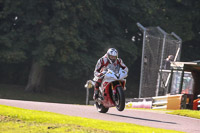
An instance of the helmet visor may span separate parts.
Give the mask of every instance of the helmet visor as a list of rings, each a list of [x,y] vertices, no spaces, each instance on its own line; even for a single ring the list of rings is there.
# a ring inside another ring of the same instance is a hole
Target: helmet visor
[[[114,64],[115,60],[116,62],[117,56],[114,56],[110,55],[109,58]]]

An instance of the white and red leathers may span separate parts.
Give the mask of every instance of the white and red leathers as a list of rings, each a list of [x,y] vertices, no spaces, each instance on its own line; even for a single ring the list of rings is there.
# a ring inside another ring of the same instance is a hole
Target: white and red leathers
[[[95,90],[99,90],[99,87],[101,84],[103,77],[102,78],[103,73],[101,72],[106,71],[108,70],[106,69],[110,69],[115,72],[116,69],[120,67],[127,72],[128,72],[128,70],[127,66],[123,63],[122,59],[118,58],[117,58],[115,62],[113,63],[110,62],[107,56],[107,54],[106,54],[98,60],[94,71],[94,79],[92,79],[96,82],[95,85]]]

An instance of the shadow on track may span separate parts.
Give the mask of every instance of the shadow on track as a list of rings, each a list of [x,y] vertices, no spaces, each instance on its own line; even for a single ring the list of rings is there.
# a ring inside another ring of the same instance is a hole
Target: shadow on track
[[[173,124],[178,124],[174,122],[169,122],[156,120],[148,119],[141,118],[129,116],[121,115],[109,113],[106,114],[111,115],[121,117],[133,119],[142,120],[149,121],[162,123]]]

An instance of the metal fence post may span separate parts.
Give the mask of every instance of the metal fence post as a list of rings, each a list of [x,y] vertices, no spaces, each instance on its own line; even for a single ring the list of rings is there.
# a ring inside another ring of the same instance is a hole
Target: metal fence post
[[[164,53],[166,40],[167,33],[162,29],[158,26],[157,28],[164,36],[163,40],[162,53],[161,57],[160,70],[159,83],[159,85],[156,89],[156,95],[157,97],[160,89],[162,76],[162,72],[163,62]]]
[[[181,52],[182,43],[182,39],[177,35],[173,32],[170,34],[172,35],[177,39],[179,40],[179,54],[178,52],[179,55],[176,59],[176,60],[173,61],[176,61],[177,59],[178,57],[178,60],[180,60]]]
[[[181,78],[179,90],[179,94],[181,94],[184,80],[184,66],[181,74]]]
[[[89,105],[89,88],[86,88],[86,105]]]
[[[141,93],[142,89],[141,91],[142,87],[143,76],[143,72],[144,58],[144,54],[145,42],[146,32],[146,28],[143,26],[138,22],[137,25],[143,32],[143,43],[142,52],[141,65],[140,81],[139,90],[139,98],[143,97],[142,96]]]

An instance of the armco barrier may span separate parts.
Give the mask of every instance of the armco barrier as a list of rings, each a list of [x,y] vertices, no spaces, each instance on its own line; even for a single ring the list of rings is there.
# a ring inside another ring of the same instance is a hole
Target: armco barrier
[[[126,103],[126,107],[133,108],[144,108],[151,109],[152,105],[152,101],[146,101],[146,99],[143,99],[143,101],[131,102]]]
[[[178,95],[173,95],[161,96],[153,97],[147,101],[145,98],[141,99],[141,98],[137,100],[135,98],[134,101],[130,101],[126,103],[126,107],[137,108],[143,108],[160,109],[170,109],[174,110],[179,109],[185,109],[186,107],[186,99],[187,99],[186,95],[180,94],[176,94]]]
[[[185,109],[186,107],[186,99],[187,99],[186,95],[180,94],[176,94],[178,95],[171,95],[163,96],[153,97],[153,104],[152,109],[170,109],[174,110],[181,109]]]
[[[152,97],[153,101],[152,105],[152,109],[166,109],[167,108],[167,104],[168,100],[167,102],[168,96],[158,96],[156,97]]]

